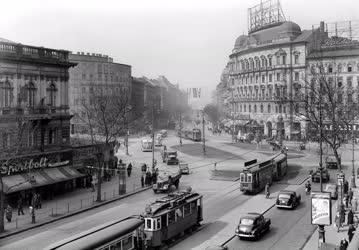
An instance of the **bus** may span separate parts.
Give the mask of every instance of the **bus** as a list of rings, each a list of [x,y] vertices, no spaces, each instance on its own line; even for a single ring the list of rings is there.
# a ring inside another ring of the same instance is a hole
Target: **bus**
[[[152,139],[143,139],[141,143],[141,146],[142,152],[152,152],[153,148],[153,144]]]

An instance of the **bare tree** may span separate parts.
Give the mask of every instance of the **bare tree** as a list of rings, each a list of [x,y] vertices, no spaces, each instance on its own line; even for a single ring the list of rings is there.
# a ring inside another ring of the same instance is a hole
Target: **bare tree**
[[[133,109],[130,104],[130,91],[126,88],[122,88],[117,91],[104,93],[104,90],[95,93],[91,93],[88,99],[84,98],[83,97],[81,109],[82,116],[80,118],[85,126],[91,137],[91,144],[98,148],[98,154],[96,155],[97,163],[97,178],[98,182],[97,195],[97,201],[101,201],[101,177],[103,169],[109,167],[108,165],[110,153],[116,142],[118,137],[127,131],[127,127],[133,120],[130,114]]]
[[[4,211],[5,193],[16,186],[9,187],[6,191],[3,180],[3,176],[10,174],[11,169],[11,165],[19,161],[19,157],[28,149],[27,136],[37,131],[39,126],[33,123],[27,116],[23,114],[23,110],[21,107],[17,107],[14,111],[14,114],[8,116],[10,121],[12,125],[9,125],[7,131],[0,137],[0,141],[4,148],[1,153],[0,170],[0,232],[4,232]],[[26,182],[30,182],[30,175],[29,178]],[[24,183],[19,183],[15,186],[23,184]]]
[[[208,117],[209,119],[213,124],[215,126],[217,125],[220,119],[220,112],[218,106],[213,104],[209,104],[204,107],[204,112]]]
[[[312,64],[309,68],[309,78],[305,81],[303,91],[304,95],[296,108],[296,112],[307,120],[308,127],[308,136],[320,140],[322,139],[331,149],[336,158],[339,167],[341,170],[340,161],[338,150],[347,137],[354,117],[358,117],[358,103],[354,103],[353,98],[357,91],[342,84],[341,79],[340,72],[335,72],[326,65],[320,60]],[[319,132],[322,127],[322,133]]]

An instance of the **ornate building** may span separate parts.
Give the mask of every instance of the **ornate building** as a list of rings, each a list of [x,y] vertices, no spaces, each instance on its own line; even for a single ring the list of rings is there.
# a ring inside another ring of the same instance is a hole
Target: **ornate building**
[[[0,154],[0,162],[2,179],[4,186],[4,190],[10,203],[11,197],[16,197],[20,194],[25,197],[34,190],[45,195],[53,194],[74,186],[74,179],[83,176],[72,167],[72,148],[70,144],[70,120],[68,91],[69,87],[69,75],[68,70],[77,64],[69,62],[69,51],[24,45],[0,39]],[[47,192],[42,188],[46,187]]]

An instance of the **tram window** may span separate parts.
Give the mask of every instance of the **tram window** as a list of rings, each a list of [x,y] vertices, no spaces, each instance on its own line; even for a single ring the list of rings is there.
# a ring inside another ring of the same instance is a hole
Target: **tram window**
[[[252,183],[252,174],[248,174],[247,177],[247,182]]]
[[[191,205],[191,210],[193,214],[193,211],[196,211],[197,201],[192,202],[190,203]]]
[[[156,226],[156,230],[160,230],[161,228],[161,218],[160,217],[156,219],[157,225]]]
[[[244,182],[245,180],[245,175],[246,174],[242,173],[240,175],[240,182]]]
[[[133,245],[133,237],[131,236],[129,236],[125,238],[122,241],[122,250],[128,250],[133,249],[134,245],[133,247],[134,243]]]
[[[121,240],[117,242],[111,244],[108,249],[111,250],[121,250]]]
[[[188,203],[189,204],[185,204],[184,207],[184,215],[185,217],[189,215],[190,215],[191,211],[190,208],[190,204]]]
[[[170,211],[168,214],[168,224],[171,224],[175,222],[175,211]]]
[[[179,218],[183,218],[182,206],[181,208],[177,208],[175,211],[176,216],[176,220],[177,222]]]
[[[151,226],[152,222],[151,224],[152,220],[147,218],[146,220],[145,229],[151,230],[152,228],[152,224]]]
[[[161,228],[165,228],[167,225],[167,214],[165,214],[161,216]]]

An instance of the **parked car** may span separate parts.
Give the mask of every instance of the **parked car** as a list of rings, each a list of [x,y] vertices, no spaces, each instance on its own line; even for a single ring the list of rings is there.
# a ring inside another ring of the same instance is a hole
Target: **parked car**
[[[264,218],[262,214],[256,213],[247,213],[247,214],[240,218],[239,224],[236,229],[234,234],[240,238],[249,238],[258,239],[259,237],[270,229],[271,220],[268,218]]]
[[[325,160],[326,167],[329,169],[338,169],[338,163],[336,159],[335,155],[331,154],[332,155],[328,155]],[[339,155],[339,164],[341,164],[341,158]]]
[[[320,176],[321,174],[319,169],[318,169],[314,171],[311,171],[311,176],[312,182],[320,182]],[[325,182],[329,182],[330,178],[330,176],[328,171],[325,167],[322,171],[322,181]]]
[[[296,207],[300,204],[301,199],[301,195],[297,195],[295,191],[283,190],[281,190],[278,194],[276,202],[276,207],[281,208],[290,208],[292,209]]]
[[[331,196],[331,198],[336,200],[337,198],[338,200],[338,185],[334,184],[327,184],[325,188],[325,192],[330,192]]]

